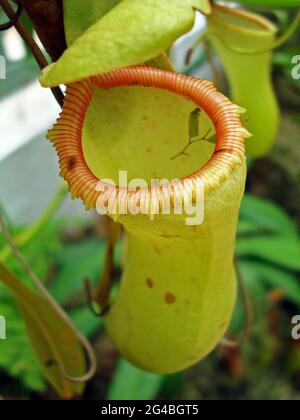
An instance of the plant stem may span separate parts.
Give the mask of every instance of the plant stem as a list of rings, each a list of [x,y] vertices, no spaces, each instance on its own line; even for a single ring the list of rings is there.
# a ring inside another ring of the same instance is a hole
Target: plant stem
[[[25,26],[19,19],[14,26],[24,41],[28,46],[30,50],[38,64],[41,70],[46,67],[48,63],[44,55],[37,44],[32,37],[30,33]],[[15,12],[7,0],[0,0],[0,4],[6,14],[11,21],[13,21],[15,17]],[[62,108],[64,100],[64,95],[62,91],[59,87],[51,89],[54,96],[58,103]]]
[[[212,130],[211,127],[203,137],[190,138],[188,142],[181,152],[180,152],[171,158],[171,160],[175,160],[181,156],[181,155],[186,156],[188,156],[186,152],[187,152],[188,148],[194,144],[202,141],[206,141],[208,142],[215,143],[215,137],[213,136],[210,138],[208,137]]]

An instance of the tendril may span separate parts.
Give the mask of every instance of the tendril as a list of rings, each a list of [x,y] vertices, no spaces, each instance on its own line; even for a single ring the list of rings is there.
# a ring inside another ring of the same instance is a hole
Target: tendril
[[[90,367],[89,368],[86,374],[76,377],[69,375],[65,370],[61,362],[53,360],[46,365],[52,366],[54,365],[58,366],[63,377],[71,382],[78,383],[83,383],[88,381],[95,375],[97,367],[96,355],[89,341],[73,323],[70,319],[67,314],[59,305],[41,282],[32,270],[15,243],[7,227],[1,214],[0,215],[0,224],[4,237],[12,249],[14,255],[19,262],[23,269],[25,271],[46,301],[56,312],[72,330],[84,348],[88,357]]]
[[[232,340],[225,337],[221,340],[220,345],[224,347],[235,349],[236,348],[241,347],[248,338],[251,332],[253,323],[253,311],[251,301],[247,290],[244,284],[240,270],[237,260],[235,260],[235,264],[237,275],[242,297],[245,315],[245,320],[244,327],[243,331],[240,336],[237,340]]]

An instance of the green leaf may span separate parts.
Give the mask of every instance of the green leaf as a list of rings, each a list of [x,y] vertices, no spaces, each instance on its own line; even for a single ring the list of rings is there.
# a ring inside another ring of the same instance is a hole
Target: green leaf
[[[244,219],[243,217],[240,217],[238,225],[238,235],[252,235],[256,234],[256,235],[263,232],[263,229],[259,226],[253,221],[248,219]]]
[[[24,256],[29,265],[34,265],[36,275],[43,281],[49,276],[49,267],[55,265],[58,257],[63,250],[63,246],[59,238],[59,231],[63,222],[56,220],[47,224],[39,233],[39,235],[31,239],[30,243],[26,244],[22,250]],[[14,272],[16,276],[22,279],[23,283],[32,288],[32,282],[24,272],[16,259],[11,255],[5,263],[5,264],[10,270]],[[25,228],[17,228],[12,226],[11,231],[16,238],[23,234]],[[3,234],[0,238],[0,246],[3,238],[3,246],[5,246],[4,251],[8,245],[4,241]],[[2,293],[3,286],[0,283],[0,292]],[[39,258],[35,257],[39,254]]]
[[[184,386],[185,380],[185,376],[184,372],[178,372],[178,373],[170,375],[165,376],[162,386],[162,392],[163,394],[168,400],[176,398],[180,393],[182,390]]]
[[[135,367],[125,360],[121,359],[118,365],[108,392],[107,400],[154,400],[162,386],[164,380],[164,376],[147,373]]]
[[[53,280],[50,275],[51,286],[62,304],[67,301],[82,288],[82,276],[76,274],[72,268],[74,261],[81,263],[74,268],[85,265],[86,273],[94,280],[98,279],[101,268],[101,250],[103,246],[103,260],[105,247],[104,242],[94,239],[82,240],[75,244],[68,245],[60,243],[60,230],[62,226],[70,225],[84,228],[86,223],[85,219],[77,219],[59,220],[47,224],[22,250],[27,261],[34,265],[39,278],[49,280],[49,268],[55,267],[58,272]],[[5,316],[9,321],[7,327],[9,340],[0,342],[0,368],[29,390],[41,392],[46,388],[45,379],[33,350],[20,312],[17,308],[12,294],[4,285],[0,284],[0,314]],[[91,337],[102,328],[102,322],[92,314],[87,307],[74,309],[69,313],[70,317],[85,335]],[[24,273],[15,258],[9,258],[8,263],[9,268],[19,276],[25,284],[30,286],[31,282]],[[24,231],[11,225],[11,229],[17,237]],[[4,239],[0,234],[0,246],[6,246]],[[69,272],[71,278],[64,277]],[[35,255],[39,255],[38,260]],[[90,264],[94,258],[94,263]],[[90,254],[94,256],[89,258]]]
[[[45,380],[30,342],[20,313],[17,309],[13,300],[9,298],[5,299],[1,297],[0,310],[0,314],[5,317],[7,324],[7,340],[0,340],[0,368],[30,391],[43,392],[46,388]]]
[[[58,210],[61,206],[66,197],[67,192],[67,188],[65,184],[63,184],[59,189],[41,215],[37,218],[35,222],[21,231],[18,235],[14,236],[14,241],[19,249],[23,247],[27,244],[30,244],[35,237],[47,227],[50,225],[54,225],[56,228],[56,223],[49,223]],[[4,264],[11,254],[12,256],[12,250],[8,243],[2,252],[0,252],[0,259]],[[55,240],[57,236],[57,232],[55,229],[55,235]],[[42,243],[40,240],[38,244]]]
[[[251,266],[251,261],[244,259],[239,259],[238,264],[239,262],[239,268],[241,275],[242,280],[250,294],[253,298],[260,299],[265,299],[266,289],[265,283],[261,282],[261,278],[258,272],[252,264]],[[242,310],[244,310],[243,303],[242,305]]]
[[[284,293],[286,298],[300,307],[300,284],[299,280],[296,275],[293,274],[265,263],[254,261],[244,261],[242,264],[244,269],[251,270],[256,273],[258,282],[264,282],[268,286],[277,289],[281,289]]]
[[[63,4],[64,8],[64,12],[65,32],[68,46],[83,33],[92,25],[100,19],[106,14],[114,7],[119,4],[121,0],[74,0],[64,0]]]
[[[58,62],[47,67],[41,75],[41,84],[46,87],[55,86],[59,84],[68,84],[95,75],[107,72],[113,69],[143,63],[156,57],[169,48],[174,41],[192,28],[194,21],[194,8],[210,13],[210,3],[206,0],[123,0],[89,29],[68,48]]]
[[[81,344],[70,327],[52,307],[43,299],[29,289],[11,272],[0,262],[0,278],[5,284],[14,294],[22,312],[29,336],[32,344],[40,363],[42,370],[49,381],[60,395],[65,399],[69,399],[82,394],[84,388],[83,384],[76,384],[71,382],[64,378],[58,366],[50,366],[49,361],[55,361],[60,362],[68,374],[74,376],[79,376],[85,373],[85,357]]]
[[[259,227],[263,229],[264,231],[277,232],[284,235],[297,235],[297,228],[295,224],[288,216],[285,212],[284,212],[277,206],[269,201],[247,194],[246,194],[243,200],[240,214],[242,218],[246,219],[255,223]]]
[[[243,238],[238,239],[237,244],[237,257],[243,257],[247,256],[254,257],[271,262],[274,264],[285,267],[291,270],[300,271],[300,243],[298,238],[269,236],[271,237],[261,236],[255,236],[257,237]]]
[[[40,367],[29,339],[23,319],[20,311],[11,292],[0,281],[0,314],[5,316],[7,320],[7,332],[9,339],[0,342],[0,368],[8,374],[29,391],[41,392],[45,390],[46,386],[45,378]],[[34,264],[35,270],[39,278],[44,279],[49,277],[49,267],[54,266],[58,256],[63,250],[61,243],[59,241],[59,230],[61,226],[61,222],[57,221],[48,223],[37,236],[31,239],[30,243],[25,245],[22,251],[26,259],[30,264]],[[31,281],[21,268],[16,258],[10,257],[7,262],[8,268],[16,274],[26,285],[31,286]],[[24,230],[10,225],[10,230],[18,236]],[[2,234],[0,236],[0,243],[1,247],[6,247],[7,245]],[[35,257],[39,254],[39,258]]]

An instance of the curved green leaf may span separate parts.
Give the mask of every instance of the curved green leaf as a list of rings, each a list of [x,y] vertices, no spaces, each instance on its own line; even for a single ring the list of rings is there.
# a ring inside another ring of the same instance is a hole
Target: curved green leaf
[[[114,7],[119,4],[121,0],[98,0],[90,0],[87,4],[85,0],[65,0],[64,5],[64,20],[65,32],[67,40],[67,44],[70,45],[85,32],[88,28],[94,24],[110,11]],[[172,70],[172,66],[164,52],[146,64],[166,70]]]
[[[245,260],[240,263],[244,270],[245,267],[256,273],[257,277],[257,281],[258,285],[266,285],[274,289],[281,289],[284,293],[286,298],[300,307],[300,283],[296,275],[292,273],[285,271],[281,269],[265,263],[256,261],[249,261]]]
[[[266,231],[277,233],[284,235],[297,235],[297,227],[284,211],[273,203],[267,200],[263,199],[247,194],[246,194],[242,202],[240,215],[242,219],[245,219],[252,222],[262,229]]]
[[[47,67],[43,72],[40,79],[42,85],[46,87],[55,86],[59,84],[68,84],[95,75],[107,72],[113,69],[142,63],[156,57],[168,48],[179,37],[191,29],[194,22],[194,8],[199,9],[207,13],[211,12],[208,0],[124,0],[93,25],[67,49],[58,62]]]
[[[277,265],[285,267],[291,270],[300,271],[300,243],[298,238],[269,236],[270,237],[262,236],[257,236],[244,239],[238,239],[237,244],[237,257],[244,257],[248,256],[257,258],[271,262]]]
[[[119,4],[121,0],[88,0],[90,1],[82,0],[64,0],[64,13],[65,31],[67,43],[69,45],[73,42],[92,25],[100,19],[106,14],[114,7]]]
[[[122,358],[119,363],[108,392],[108,400],[154,400],[162,386],[164,380],[164,376],[148,373],[135,367]]]
[[[29,289],[11,272],[0,262],[0,279],[14,294],[22,312],[30,339],[45,375],[49,381],[60,395],[65,399],[70,399],[82,394],[84,388],[83,384],[73,383],[64,378],[58,366],[51,366],[49,362],[54,361],[61,363],[67,373],[73,376],[80,376],[85,373],[85,358],[83,348],[72,330],[54,309],[43,299]]]

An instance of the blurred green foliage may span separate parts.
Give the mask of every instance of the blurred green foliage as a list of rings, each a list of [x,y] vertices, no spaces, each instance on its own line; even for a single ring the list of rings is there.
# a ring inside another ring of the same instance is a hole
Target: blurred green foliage
[[[22,250],[25,257],[36,273],[46,284],[49,280],[49,289],[60,303],[65,303],[79,292],[83,295],[83,280],[86,275],[96,281],[101,269],[101,250],[104,250],[105,242],[98,241],[93,238],[83,242],[77,247],[73,245],[64,247],[59,234],[63,221],[58,222],[52,221],[34,238]],[[0,361],[0,366],[6,370],[11,376],[17,378],[24,387],[33,391],[43,391],[45,387],[45,380],[37,362],[26,332],[24,323],[21,315],[10,292],[4,286],[0,285],[0,313],[9,319],[7,327],[8,340],[1,342]],[[85,301],[81,298],[80,305],[70,310],[70,315],[85,334],[92,336],[101,326],[101,321],[93,316],[85,305]],[[32,287],[32,283],[13,256],[5,264],[23,280],[26,285]],[[4,245],[3,237],[0,236],[0,246]],[[14,233],[18,233],[20,229],[14,229]],[[97,268],[95,262],[98,257]]]
[[[281,208],[269,201],[246,194],[242,203],[238,231],[236,254],[238,258],[238,263],[242,278],[252,299],[266,302],[268,293],[273,290],[281,291],[285,299],[300,309],[300,283],[299,279],[300,267],[300,238],[297,226]],[[237,331],[243,328],[243,309],[241,300],[239,299],[231,326],[232,331]]]
[[[143,371],[133,366],[125,360],[121,359],[118,365],[109,390],[107,398],[110,400],[129,400],[133,399],[138,400],[153,400],[160,390],[163,382],[163,377],[160,375],[151,374]]]

